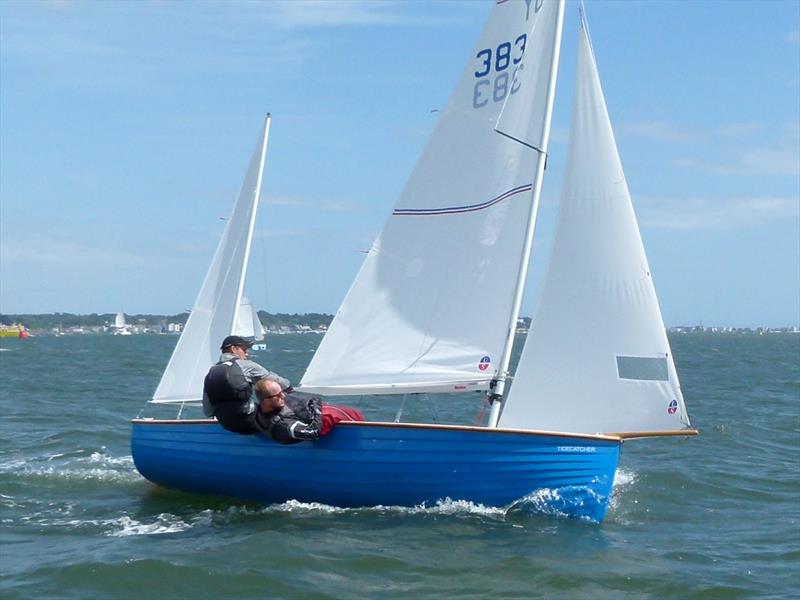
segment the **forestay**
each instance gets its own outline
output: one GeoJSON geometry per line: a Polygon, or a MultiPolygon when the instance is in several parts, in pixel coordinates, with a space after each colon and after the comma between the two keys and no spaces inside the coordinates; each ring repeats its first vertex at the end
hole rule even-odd
{"type": "Polygon", "coordinates": [[[690,427],[648,265],[613,134],[587,32],[583,26],[579,39],[576,94],[564,187],[550,261],[541,296],[501,419],[501,427],[592,433],[672,431],[690,427]]]}
{"type": "Polygon", "coordinates": [[[372,247],[301,382],[302,388],[332,395],[448,391],[486,388],[496,371],[505,338],[530,203],[532,178],[540,153],[524,144],[540,140],[556,23],[556,3],[540,2],[498,2],[420,159],[405,186],[385,226],[372,247]]]}
{"type": "Polygon", "coordinates": [[[203,381],[209,367],[216,362],[220,353],[219,345],[224,338],[232,333],[243,294],[243,288],[260,190],[270,121],[268,117],[252,158],[241,190],[183,332],[178,341],[153,398],[153,402],[160,403],[202,400],[203,381]]]}

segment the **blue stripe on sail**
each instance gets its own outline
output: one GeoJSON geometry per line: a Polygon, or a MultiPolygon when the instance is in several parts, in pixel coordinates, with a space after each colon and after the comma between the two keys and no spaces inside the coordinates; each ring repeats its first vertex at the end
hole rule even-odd
{"type": "Polygon", "coordinates": [[[521,186],[514,188],[492,199],[482,203],[471,205],[425,209],[409,208],[395,209],[392,214],[398,216],[423,216],[449,214],[454,214],[478,211],[488,208],[516,194],[532,190],[532,184],[526,184],[521,186]]]}

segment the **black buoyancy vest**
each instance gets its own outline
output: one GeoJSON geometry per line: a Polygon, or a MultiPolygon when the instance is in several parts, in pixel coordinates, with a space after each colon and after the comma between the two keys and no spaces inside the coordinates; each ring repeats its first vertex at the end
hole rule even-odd
{"type": "Polygon", "coordinates": [[[241,368],[237,363],[237,359],[231,359],[213,365],[204,379],[204,390],[213,408],[226,403],[241,403],[246,402],[250,399],[252,392],[252,385],[246,378],[241,368]]]}

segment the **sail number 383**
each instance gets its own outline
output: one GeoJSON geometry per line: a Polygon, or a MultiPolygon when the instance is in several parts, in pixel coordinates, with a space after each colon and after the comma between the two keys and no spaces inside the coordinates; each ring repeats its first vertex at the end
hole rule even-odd
{"type": "Polygon", "coordinates": [[[490,101],[497,102],[503,101],[508,94],[517,92],[520,86],[518,75],[523,68],[522,61],[526,46],[527,34],[522,34],[513,42],[505,42],[498,45],[496,49],[488,48],[479,51],[476,55],[478,62],[478,69],[474,73],[476,80],[473,93],[473,108],[480,108],[487,105],[490,101]]]}

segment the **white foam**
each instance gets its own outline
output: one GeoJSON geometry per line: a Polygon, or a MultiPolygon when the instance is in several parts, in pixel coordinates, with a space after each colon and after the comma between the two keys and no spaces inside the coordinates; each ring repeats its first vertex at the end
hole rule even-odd
{"type": "Polygon", "coordinates": [[[119,482],[127,482],[138,481],[142,478],[135,470],[133,460],[130,455],[115,457],[105,454],[102,450],[93,452],[88,456],[80,456],[73,458],[75,454],[88,452],[88,450],[78,450],[70,452],[50,454],[44,457],[29,459],[15,457],[0,464],[0,473],[10,473],[16,475],[64,479],[71,480],[91,480],[119,482]]]}
{"type": "Polygon", "coordinates": [[[33,467],[29,465],[25,465],[22,469],[16,469],[17,473],[28,476],[69,480],[73,481],[75,480],[113,482],[131,482],[141,480],[141,476],[133,469],[124,471],[102,468],[68,468],[56,466],[40,467],[33,467]]]}
{"type": "Polygon", "coordinates": [[[11,473],[16,472],[22,469],[26,466],[27,462],[24,458],[14,458],[7,461],[0,463],[0,473],[11,473]]]}
{"type": "Polygon", "coordinates": [[[24,505],[17,502],[14,496],[4,495],[6,494],[0,494],[0,506],[8,508],[14,508],[23,507],[24,505]]]}
{"type": "Polygon", "coordinates": [[[438,514],[445,515],[468,514],[502,516],[507,512],[505,508],[490,507],[463,500],[452,500],[448,498],[438,501],[434,505],[422,504],[410,507],[387,505],[377,505],[368,507],[348,508],[337,507],[315,502],[308,503],[292,500],[279,504],[271,505],[263,510],[267,512],[317,512],[329,514],[376,512],[383,513],[390,512],[413,515],[420,514],[438,514]]]}
{"type": "Polygon", "coordinates": [[[615,490],[619,487],[625,487],[635,483],[636,479],[636,473],[633,471],[628,471],[621,469],[617,469],[614,479],[613,485],[615,490]]]}
{"type": "Polygon", "coordinates": [[[105,534],[111,537],[125,537],[135,535],[155,535],[185,531],[193,526],[193,525],[184,521],[178,517],[166,513],[158,514],[154,522],[146,523],[138,521],[127,516],[123,516],[116,519],[105,521],[104,524],[113,528],[113,530],[105,534]]]}
{"type": "Polygon", "coordinates": [[[354,509],[341,508],[315,502],[307,503],[294,500],[290,500],[283,503],[271,506],[265,509],[266,511],[275,512],[320,512],[333,514],[347,512],[354,509]]]}
{"type": "Polygon", "coordinates": [[[411,514],[423,513],[448,515],[461,514],[469,514],[501,516],[505,516],[507,508],[488,507],[481,504],[463,500],[453,500],[447,498],[439,501],[433,506],[420,505],[406,510],[411,514]]]}
{"type": "MultiPolygon", "coordinates": [[[[616,521],[622,524],[630,524],[623,516],[622,511],[623,499],[632,491],[633,487],[637,480],[637,475],[635,471],[630,470],[617,469],[614,480],[612,492],[609,501],[608,514],[613,516],[616,521]]],[[[634,500],[634,504],[639,501],[634,500]]]]}
{"type": "Polygon", "coordinates": [[[92,463],[98,463],[111,466],[133,468],[134,465],[132,457],[130,455],[118,457],[113,457],[106,454],[102,452],[94,452],[87,458],[80,460],[92,463]]]}

